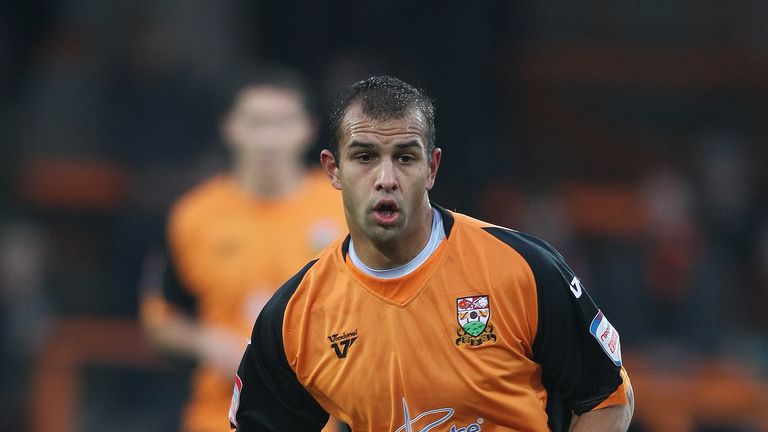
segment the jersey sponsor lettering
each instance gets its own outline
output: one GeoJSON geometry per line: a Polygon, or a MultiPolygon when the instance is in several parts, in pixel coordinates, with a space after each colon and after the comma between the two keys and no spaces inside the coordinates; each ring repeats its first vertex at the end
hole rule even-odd
{"type": "MultiPolygon", "coordinates": [[[[434,430],[439,426],[443,425],[450,421],[456,411],[452,408],[440,408],[428,410],[412,417],[408,407],[406,399],[402,397],[404,424],[395,429],[394,432],[428,432],[434,430]]],[[[455,423],[450,426],[449,432],[481,432],[481,425],[485,420],[479,417],[475,422],[462,426],[457,426],[455,423]]]]}

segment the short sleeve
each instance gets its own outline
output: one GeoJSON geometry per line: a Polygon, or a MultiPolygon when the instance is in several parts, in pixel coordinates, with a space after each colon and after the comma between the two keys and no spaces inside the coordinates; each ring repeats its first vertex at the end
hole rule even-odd
{"type": "Polygon", "coordinates": [[[179,270],[184,268],[186,253],[194,244],[189,241],[190,233],[194,231],[189,223],[184,223],[186,214],[180,205],[176,204],[168,216],[166,230],[166,254],[167,258],[162,280],[162,297],[167,303],[188,314],[194,316],[197,312],[197,299],[184,281],[183,274],[179,270]]]}
{"type": "Polygon", "coordinates": [[[536,336],[532,347],[534,360],[542,366],[543,372],[542,381],[548,393],[547,411],[550,416],[550,427],[554,430],[566,429],[572,413],[581,414],[599,406],[613,395],[622,385],[622,372],[621,351],[619,334],[589,295],[584,287],[559,253],[547,243],[528,235],[500,228],[486,228],[489,232],[512,247],[523,256],[530,267],[535,280],[538,309],[538,319],[536,336]]]}
{"type": "Polygon", "coordinates": [[[255,324],[250,342],[247,347],[235,378],[235,386],[229,414],[231,426],[241,432],[274,432],[285,431],[308,432],[320,432],[327,423],[329,416],[299,381],[287,361],[282,335],[283,321],[287,304],[306,273],[315,261],[312,261],[279,289],[263,309],[255,324]]]}
{"type": "Polygon", "coordinates": [[[191,315],[195,315],[197,311],[197,300],[184,285],[178,275],[172,254],[169,252],[162,280],[162,294],[165,301],[191,315]]]}

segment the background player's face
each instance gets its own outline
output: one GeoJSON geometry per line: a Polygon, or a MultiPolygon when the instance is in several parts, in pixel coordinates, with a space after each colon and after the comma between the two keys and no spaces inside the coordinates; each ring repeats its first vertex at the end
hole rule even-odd
{"type": "Polygon", "coordinates": [[[326,150],[321,158],[334,186],[342,191],[345,212],[351,235],[361,236],[378,245],[394,241],[407,242],[413,239],[419,240],[424,235],[413,235],[424,230],[424,221],[431,221],[429,210],[428,192],[433,187],[440,160],[440,149],[435,149],[429,159],[427,152],[426,122],[420,111],[411,109],[401,118],[386,120],[373,120],[363,113],[359,105],[353,104],[348,110],[342,122],[338,161],[327,164],[334,157],[326,150]]]}
{"type": "Polygon", "coordinates": [[[302,158],[314,136],[314,126],[303,105],[301,97],[295,92],[288,89],[265,86],[243,88],[224,121],[222,130],[226,144],[233,150],[234,156],[266,172],[279,168],[302,158]]]}

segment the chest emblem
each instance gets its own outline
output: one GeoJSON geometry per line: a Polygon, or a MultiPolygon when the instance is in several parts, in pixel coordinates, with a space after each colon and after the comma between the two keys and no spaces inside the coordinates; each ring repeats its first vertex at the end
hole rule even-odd
{"type": "Polygon", "coordinates": [[[497,338],[494,332],[493,325],[489,322],[491,313],[490,302],[487,295],[464,297],[456,299],[457,317],[459,325],[455,342],[457,346],[464,344],[472,346],[478,346],[488,342],[495,343],[497,338]]]}

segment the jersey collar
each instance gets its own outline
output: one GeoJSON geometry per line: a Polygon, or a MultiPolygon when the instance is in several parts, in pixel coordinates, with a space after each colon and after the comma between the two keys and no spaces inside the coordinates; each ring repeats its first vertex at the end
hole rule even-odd
{"type": "MultiPolygon", "coordinates": [[[[454,218],[451,212],[447,210],[441,206],[433,202],[430,202],[431,206],[438,211],[441,215],[446,239],[450,237],[451,231],[454,224],[454,218]]],[[[344,261],[346,261],[349,249],[349,246],[351,239],[350,235],[348,234],[342,243],[342,256],[344,261]]]]}

